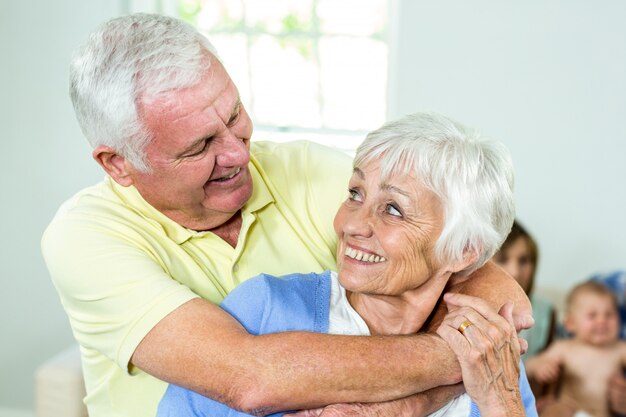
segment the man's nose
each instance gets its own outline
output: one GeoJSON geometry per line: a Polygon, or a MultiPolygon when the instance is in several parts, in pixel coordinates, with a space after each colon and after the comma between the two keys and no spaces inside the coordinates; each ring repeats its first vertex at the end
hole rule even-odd
{"type": "Polygon", "coordinates": [[[228,135],[220,139],[220,147],[217,152],[216,159],[219,166],[225,167],[244,166],[250,161],[250,154],[247,145],[243,140],[230,133],[228,135]]]}

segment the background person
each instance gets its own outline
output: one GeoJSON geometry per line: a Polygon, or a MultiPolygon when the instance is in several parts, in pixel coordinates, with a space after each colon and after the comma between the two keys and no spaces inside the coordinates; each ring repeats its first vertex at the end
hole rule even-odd
{"type": "MultiPolygon", "coordinates": [[[[514,217],[513,170],[508,151],[499,143],[483,141],[477,134],[451,119],[435,114],[417,113],[389,123],[370,133],[357,150],[347,199],[338,210],[334,223],[339,242],[337,256],[338,271],[318,274],[293,274],[278,278],[264,274],[245,282],[227,296],[221,306],[236,318],[253,334],[300,330],[358,335],[414,334],[422,329],[434,312],[434,321],[438,324],[447,307],[438,303],[444,291],[455,292],[472,280],[468,275],[488,261],[507,235],[514,217]],[[457,162],[452,169],[449,160],[457,162]]],[[[469,416],[471,411],[484,415],[536,415],[533,397],[524,374],[519,372],[519,347],[514,327],[479,298],[457,296],[448,298],[448,307],[455,307],[438,333],[455,346],[466,346],[454,350],[460,357],[468,393],[448,402],[435,416],[469,416]],[[488,360],[476,363],[470,360],[477,352],[488,360]],[[458,342],[460,331],[467,338],[458,342]]],[[[241,416],[246,415],[185,388],[170,385],[159,406],[158,417],[241,416]]],[[[506,317],[512,321],[510,303],[506,317]]],[[[431,404],[436,409],[443,404],[431,404]]]]}
{"type": "MultiPolygon", "coordinates": [[[[402,337],[345,337],[296,332],[258,337],[249,334],[229,315],[216,306],[236,285],[262,272],[281,275],[297,270],[322,271],[335,268],[337,240],[332,227],[333,216],[345,196],[344,185],[350,175],[350,160],[340,153],[312,144],[249,144],[253,125],[240,101],[238,91],[205,37],[187,24],[163,16],[139,14],[110,20],[95,30],[73,58],[70,70],[70,91],[78,122],[93,148],[92,155],[108,175],[103,182],[78,193],[62,206],[43,235],[42,246],[44,258],[80,347],[87,394],[85,401],[91,417],[152,417],[169,381],[245,410],[270,412],[274,410],[313,407],[337,402],[384,401],[459,382],[462,373],[455,355],[439,337],[430,334],[402,337]]],[[[488,299],[495,309],[511,299],[520,310],[519,326],[529,326],[527,301],[494,266],[488,265],[475,273],[476,280],[463,291],[488,299]]]]}
{"type": "Polygon", "coordinates": [[[580,410],[595,417],[607,417],[611,415],[609,407],[609,387],[611,377],[626,365],[626,342],[619,340],[619,321],[616,300],[610,291],[598,282],[586,282],[576,286],[570,293],[567,300],[567,311],[564,323],[568,331],[573,334],[573,338],[554,342],[545,352],[526,361],[528,375],[544,383],[556,382],[560,377],[560,386],[559,395],[556,402],[549,405],[542,411],[542,416],[572,416],[580,410]]]}
{"type": "Polygon", "coordinates": [[[535,274],[539,257],[538,245],[534,239],[516,219],[509,234],[499,250],[492,259],[501,266],[518,282],[531,301],[535,323],[533,327],[523,331],[521,335],[528,343],[528,349],[523,357],[528,358],[533,356],[544,350],[554,339],[556,328],[556,310],[550,301],[533,291],[535,279],[535,274]]]}

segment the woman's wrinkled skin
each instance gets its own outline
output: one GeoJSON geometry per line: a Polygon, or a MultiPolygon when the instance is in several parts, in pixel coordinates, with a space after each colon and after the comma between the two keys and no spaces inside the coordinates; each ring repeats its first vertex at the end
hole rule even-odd
{"type": "Polygon", "coordinates": [[[520,375],[520,345],[517,339],[512,317],[512,304],[505,304],[499,313],[495,313],[483,300],[458,294],[445,294],[444,299],[450,312],[436,332],[448,343],[459,359],[466,391],[478,406],[483,417],[507,415],[524,415],[524,408],[520,400],[518,380],[520,375]],[[473,323],[461,333],[458,329],[466,319],[473,323]]]}

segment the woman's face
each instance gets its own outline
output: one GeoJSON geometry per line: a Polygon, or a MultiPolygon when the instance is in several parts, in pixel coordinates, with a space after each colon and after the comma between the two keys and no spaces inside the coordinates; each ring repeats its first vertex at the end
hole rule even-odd
{"type": "Polygon", "coordinates": [[[531,252],[525,237],[519,236],[505,251],[500,251],[495,255],[494,260],[508,272],[520,285],[527,294],[533,275],[535,266],[532,260],[531,252]]]}
{"type": "Polygon", "coordinates": [[[358,293],[397,295],[420,286],[441,268],[434,256],[434,247],[443,227],[443,208],[437,196],[412,175],[395,175],[388,178],[381,178],[379,166],[376,162],[355,169],[349,184],[349,196],[339,209],[334,221],[334,227],[339,239],[337,259],[340,282],[347,290],[358,293]]]}

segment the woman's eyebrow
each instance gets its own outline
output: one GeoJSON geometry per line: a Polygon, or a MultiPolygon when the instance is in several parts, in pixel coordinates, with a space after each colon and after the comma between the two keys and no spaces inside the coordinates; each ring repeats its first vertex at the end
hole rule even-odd
{"type": "Polygon", "coordinates": [[[382,183],[380,186],[381,189],[387,191],[400,194],[408,198],[412,198],[412,194],[396,186],[386,183],[382,183]]]}

